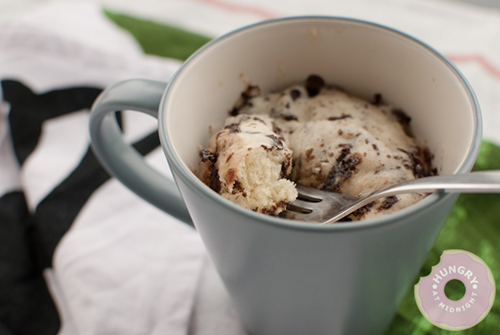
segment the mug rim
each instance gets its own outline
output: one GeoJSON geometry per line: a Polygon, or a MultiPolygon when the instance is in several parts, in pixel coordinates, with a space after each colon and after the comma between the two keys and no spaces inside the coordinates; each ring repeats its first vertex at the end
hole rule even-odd
{"type": "Polygon", "coordinates": [[[456,170],[454,174],[470,172],[475,162],[482,140],[482,117],[480,107],[476,96],[469,82],[457,67],[442,54],[426,43],[406,33],[384,25],[366,20],[339,16],[313,15],[283,17],[262,21],[241,27],[226,33],[208,42],[192,54],[175,73],[170,80],[160,102],[158,118],[158,131],[161,143],[171,169],[175,170],[174,176],[179,175],[185,183],[213,201],[230,210],[253,220],[253,224],[257,223],[273,225],[289,229],[323,232],[333,232],[375,228],[404,221],[403,219],[429,208],[440,204],[453,194],[449,193],[437,192],[408,207],[378,218],[347,222],[338,224],[323,225],[311,222],[298,221],[266,215],[249,210],[231,202],[212,190],[197,177],[182,160],[173,146],[170,136],[166,130],[168,126],[166,120],[168,103],[171,97],[173,87],[188,65],[203,54],[207,50],[229,38],[248,30],[287,21],[312,20],[320,20],[353,22],[381,29],[408,39],[424,48],[450,69],[465,90],[472,105],[473,118],[474,124],[471,142],[465,159],[456,170]]]}

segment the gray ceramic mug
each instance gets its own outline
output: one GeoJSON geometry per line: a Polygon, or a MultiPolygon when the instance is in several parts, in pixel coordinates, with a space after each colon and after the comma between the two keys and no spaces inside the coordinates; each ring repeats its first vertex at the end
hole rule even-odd
{"type": "Polygon", "coordinates": [[[194,222],[245,326],[254,335],[305,334],[379,334],[385,329],[411,285],[457,199],[457,195],[435,194],[412,206],[394,214],[378,219],[322,226],[286,220],[257,213],[238,207],[219,196],[197,178],[198,150],[209,142],[209,125],[220,127],[236,99],[248,84],[259,85],[264,92],[281,89],[291,84],[303,81],[310,74],[320,74],[327,82],[339,85],[352,94],[371,100],[375,93],[381,93],[386,100],[403,109],[411,116],[414,134],[426,143],[435,156],[434,162],[441,174],[464,173],[471,170],[479,149],[481,137],[481,117],[479,107],[471,87],[455,67],[435,50],[407,35],[389,28],[358,20],[329,17],[295,17],[264,22],[234,31],[207,44],[188,59],[168,84],[143,80],[132,80],[119,83],[105,91],[95,103],[90,120],[91,139],[95,152],[108,171],[149,202],[189,223],[194,222]],[[145,164],[140,155],[123,142],[113,112],[125,109],[139,110],[158,118],[160,140],[177,185],[165,178],[145,164]]]}

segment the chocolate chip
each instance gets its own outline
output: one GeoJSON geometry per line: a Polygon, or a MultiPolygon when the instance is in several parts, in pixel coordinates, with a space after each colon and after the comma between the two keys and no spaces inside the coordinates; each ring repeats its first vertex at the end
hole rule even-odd
{"type": "Polygon", "coordinates": [[[261,94],[261,92],[259,86],[252,85],[248,85],[246,89],[246,90],[241,93],[241,96],[245,102],[248,102],[248,100],[254,97],[260,96],[261,94]]]}
{"type": "Polygon", "coordinates": [[[429,167],[432,165],[432,161],[434,158],[434,156],[427,147],[423,149],[424,160],[426,165],[429,167]]]}
{"type": "Polygon", "coordinates": [[[356,166],[362,162],[362,155],[356,152],[350,155],[347,153],[351,153],[349,148],[345,148],[341,151],[341,155],[337,159],[337,166],[332,169],[326,179],[323,189],[335,192],[339,190],[343,183],[353,175],[357,170],[356,166]]]}
{"type": "Polygon", "coordinates": [[[394,204],[398,202],[398,200],[397,196],[389,196],[391,197],[386,197],[382,202],[380,206],[380,209],[385,210],[387,210],[391,208],[394,204]]]}
{"type": "Polygon", "coordinates": [[[281,169],[280,178],[284,178],[288,176],[290,173],[291,172],[292,156],[291,154],[288,154],[282,164],[281,169]]]}
{"type": "Polygon", "coordinates": [[[232,108],[234,109],[232,109],[228,112],[230,116],[237,116],[239,113],[239,108],[235,107],[232,108]]]}
{"type": "Polygon", "coordinates": [[[239,114],[240,110],[246,106],[252,107],[254,105],[249,100],[253,98],[261,95],[260,87],[252,85],[248,85],[246,89],[241,94],[235,106],[229,111],[229,115],[234,116],[235,116],[239,114]]]}
{"type": "Polygon", "coordinates": [[[433,156],[430,152],[428,148],[423,149],[419,148],[415,151],[410,153],[403,149],[399,148],[399,150],[407,154],[410,159],[412,166],[410,167],[407,163],[403,165],[407,169],[409,168],[413,170],[414,177],[419,178],[433,175],[434,172],[431,166],[433,156]]]}
{"type": "Polygon", "coordinates": [[[229,168],[227,172],[226,177],[228,181],[228,184],[235,179],[235,175],[236,173],[234,169],[233,168],[229,168]]]}
{"type": "Polygon", "coordinates": [[[213,163],[215,163],[216,159],[216,154],[214,154],[208,150],[207,149],[203,149],[199,151],[199,156],[202,162],[209,161],[213,163]]]}
{"type": "Polygon", "coordinates": [[[301,92],[300,91],[296,89],[292,89],[290,92],[291,97],[293,101],[297,100],[301,95],[301,92]]]}
{"type": "Polygon", "coordinates": [[[382,95],[380,93],[376,93],[373,98],[373,103],[374,105],[378,105],[382,104],[382,95]]]}
{"type": "Polygon", "coordinates": [[[265,125],[266,125],[266,122],[260,118],[258,117],[253,117],[253,120],[260,122],[265,125]]]}
{"type": "Polygon", "coordinates": [[[240,181],[236,180],[234,181],[233,187],[232,194],[240,193],[244,196],[242,197],[247,197],[247,194],[244,189],[240,181]]]}
{"type": "Polygon", "coordinates": [[[352,213],[355,216],[359,218],[360,217],[364,216],[366,213],[370,212],[373,205],[373,203],[370,203],[364,206],[352,213]]]}
{"type": "Polygon", "coordinates": [[[330,121],[334,121],[343,119],[353,117],[350,115],[341,115],[343,116],[335,117],[329,117],[328,120],[330,121]]]}
{"type": "Polygon", "coordinates": [[[345,159],[345,157],[346,157],[351,154],[351,151],[352,145],[347,143],[345,144],[339,144],[338,147],[343,148],[340,153],[340,154],[337,158],[337,163],[339,163],[345,159]]]}
{"type": "Polygon", "coordinates": [[[272,124],[273,132],[277,134],[277,135],[281,135],[282,133],[281,127],[280,129],[273,121],[272,124]]]}
{"type": "Polygon", "coordinates": [[[325,84],[324,79],[317,75],[311,75],[307,78],[305,86],[309,97],[313,97],[318,95],[323,87],[325,86],[325,84]]]}
{"type": "Polygon", "coordinates": [[[274,143],[273,143],[275,147],[282,148],[283,146],[283,142],[276,136],[272,134],[268,135],[265,135],[268,137],[272,139],[274,143]]]}
{"type": "Polygon", "coordinates": [[[347,170],[351,171],[354,170],[355,166],[359,165],[362,161],[362,158],[360,154],[358,153],[354,153],[346,160],[344,165],[344,169],[347,170]]]}
{"type": "Polygon", "coordinates": [[[396,109],[392,111],[392,113],[396,118],[396,120],[402,124],[409,124],[411,120],[411,117],[406,114],[402,109],[396,109]]]}
{"type": "Polygon", "coordinates": [[[404,131],[408,136],[413,137],[413,134],[410,127],[411,117],[406,114],[402,109],[396,109],[392,111],[392,113],[396,119],[402,126],[404,131]]]}
{"type": "Polygon", "coordinates": [[[220,193],[221,186],[220,185],[221,183],[218,174],[218,170],[217,170],[214,165],[211,169],[211,178],[210,185],[209,185],[211,189],[218,193],[220,193]]]}
{"type": "Polygon", "coordinates": [[[314,149],[312,148],[308,149],[305,153],[306,158],[306,162],[309,162],[315,158],[315,157],[312,153],[314,149]]]}
{"type": "Polygon", "coordinates": [[[218,193],[220,192],[220,182],[218,174],[218,171],[215,166],[218,156],[216,153],[212,153],[208,150],[204,149],[199,152],[201,160],[200,164],[203,164],[207,166],[207,170],[209,175],[205,174],[205,184],[209,179],[209,187],[213,190],[218,193]]]}
{"type": "Polygon", "coordinates": [[[298,121],[298,119],[296,115],[292,114],[281,114],[281,118],[282,118],[287,121],[298,121]]]}
{"type": "Polygon", "coordinates": [[[225,129],[229,129],[229,132],[230,134],[237,133],[241,132],[241,130],[239,126],[239,124],[231,124],[226,126],[225,125],[225,129]]]}

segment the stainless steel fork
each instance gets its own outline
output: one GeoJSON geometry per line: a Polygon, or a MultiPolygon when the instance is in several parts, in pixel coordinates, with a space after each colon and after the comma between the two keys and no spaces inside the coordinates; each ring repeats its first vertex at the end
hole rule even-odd
{"type": "Polygon", "coordinates": [[[491,171],[481,171],[462,174],[437,176],[428,177],[407,181],[389,186],[374,192],[367,196],[361,198],[339,193],[325,191],[299,185],[297,187],[299,194],[298,199],[292,202],[287,205],[287,210],[282,213],[282,216],[289,219],[324,224],[334,223],[375,200],[384,197],[389,197],[405,193],[426,193],[438,191],[449,193],[500,193],[500,170],[493,170],[491,171]]]}

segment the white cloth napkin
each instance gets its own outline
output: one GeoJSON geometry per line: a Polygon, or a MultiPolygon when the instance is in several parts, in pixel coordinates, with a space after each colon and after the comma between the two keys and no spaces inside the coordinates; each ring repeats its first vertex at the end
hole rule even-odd
{"type": "MultiPolygon", "coordinates": [[[[62,319],[60,334],[185,334],[192,311],[194,298],[205,255],[202,243],[194,230],[139,198],[115,179],[111,179],[95,191],[82,209],[56,250],[53,261],[54,269],[47,269],[46,277],[62,319]]],[[[133,39],[105,19],[99,6],[87,4],[57,4],[50,10],[44,8],[42,12],[15,22],[0,23],[0,73],[1,79],[14,79],[22,82],[38,93],[74,86],[106,87],[118,81],[130,78],[144,78],[167,81],[179,66],[180,61],[143,55],[133,39]],[[65,36],[69,29],[56,19],[61,16],[70,15],[77,10],[82,28],[86,22],[94,22],[100,29],[90,29],[88,35],[82,34],[82,38],[65,36]]],[[[31,212],[78,164],[89,146],[88,110],[57,118],[44,122],[40,142],[20,170],[10,149],[8,129],[3,126],[2,146],[4,150],[0,164],[2,171],[1,194],[15,190],[23,190],[31,212]]],[[[124,119],[125,139],[132,142],[157,129],[154,118],[131,112],[125,112],[124,119]]],[[[147,161],[168,177],[172,178],[160,147],[146,156],[147,161]]],[[[4,106],[2,126],[6,125],[8,106],[4,106]]]]}
{"type": "MultiPolygon", "coordinates": [[[[140,199],[112,178],[94,192],[57,248],[53,260],[53,269],[47,269],[46,278],[62,318],[60,335],[137,334],[245,334],[236,314],[196,232],[140,199]]],[[[485,138],[500,144],[500,135],[497,130],[500,124],[500,13],[450,2],[406,0],[305,1],[263,0],[246,1],[230,0],[170,1],[145,0],[138,2],[104,1],[108,8],[186,28],[206,35],[217,36],[237,27],[264,19],[286,15],[311,14],[346,16],[370,20],[402,30],[427,42],[455,62],[472,84],[483,110],[485,138]]],[[[123,79],[138,77],[167,81],[180,65],[178,61],[143,55],[133,38],[116,27],[103,16],[100,2],[94,1],[53,2],[36,10],[0,23],[0,78],[14,78],[24,81],[40,92],[70,85],[88,85],[104,87],[123,79]]],[[[86,132],[88,113],[81,113],[75,118],[58,120],[47,125],[58,139],[67,127],[73,127],[71,145],[54,152],[50,151],[50,138],[37,149],[38,155],[21,171],[17,171],[14,159],[0,162],[4,178],[0,178],[0,195],[10,190],[22,189],[32,210],[43,197],[74,168],[90,140],[86,132]],[[53,170],[44,167],[44,156],[49,150],[53,157],[63,158],[56,177],[53,170]]],[[[133,113],[124,113],[126,138],[132,142],[156,128],[155,120],[133,113]]],[[[170,175],[160,149],[148,154],[147,160],[165,174],[170,175]]],[[[8,151],[8,130],[1,126],[0,150],[8,151]]],[[[6,118],[6,106],[1,117],[6,118]]]]}

